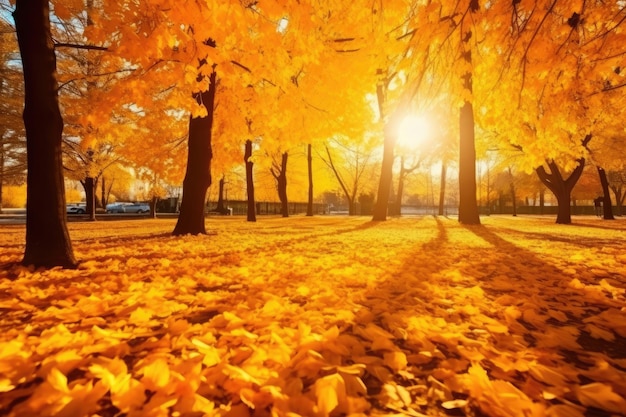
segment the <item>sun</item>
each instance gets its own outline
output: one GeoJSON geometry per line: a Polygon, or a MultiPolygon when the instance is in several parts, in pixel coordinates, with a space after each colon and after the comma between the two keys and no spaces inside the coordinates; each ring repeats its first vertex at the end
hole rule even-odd
{"type": "Polygon", "coordinates": [[[411,115],[405,117],[400,124],[398,129],[398,139],[397,144],[401,147],[407,149],[416,149],[423,145],[429,138],[432,132],[432,126],[427,117],[411,115]]]}

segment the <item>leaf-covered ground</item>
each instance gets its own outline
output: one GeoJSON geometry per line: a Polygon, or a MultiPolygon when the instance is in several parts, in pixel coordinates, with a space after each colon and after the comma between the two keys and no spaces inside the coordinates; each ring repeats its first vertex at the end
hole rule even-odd
{"type": "Polygon", "coordinates": [[[594,218],[575,218],[576,225],[555,226],[553,218],[486,217],[482,226],[465,227],[454,219],[427,217],[394,219],[377,223],[363,217],[263,218],[255,224],[240,218],[207,219],[208,236],[171,237],[174,220],[142,220],[69,224],[76,254],[83,262],[78,270],[34,270],[17,266],[23,252],[24,226],[0,227],[0,416],[323,416],[364,415],[433,416],[541,416],[564,417],[626,415],[626,220],[604,221],[594,218]]]}

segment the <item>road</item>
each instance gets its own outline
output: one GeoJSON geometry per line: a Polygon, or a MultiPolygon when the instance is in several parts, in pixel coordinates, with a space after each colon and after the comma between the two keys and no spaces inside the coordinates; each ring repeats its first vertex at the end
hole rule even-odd
{"type": "MultiPolygon", "coordinates": [[[[0,215],[0,225],[7,225],[26,224],[26,213],[25,209],[3,209],[0,215]]],[[[150,218],[150,214],[122,213],[113,214],[99,213],[96,216],[96,220],[101,220],[106,221],[117,220],[146,218],[146,219],[150,218]]],[[[84,214],[68,214],[67,217],[69,222],[88,221],[88,215],[84,214]]],[[[177,213],[157,213],[158,218],[173,218],[177,216],[177,213]]]]}

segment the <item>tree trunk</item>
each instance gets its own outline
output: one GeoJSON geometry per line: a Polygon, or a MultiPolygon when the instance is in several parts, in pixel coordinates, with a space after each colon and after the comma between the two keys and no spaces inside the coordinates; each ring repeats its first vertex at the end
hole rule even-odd
{"type": "Polygon", "coordinates": [[[208,89],[199,93],[193,93],[197,102],[205,107],[207,115],[203,117],[190,117],[189,127],[188,158],[186,172],[183,184],[183,193],[178,220],[172,235],[197,234],[206,234],[205,223],[205,202],[207,189],[211,184],[210,166],[212,157],[212,149],[211,145],[215,95],[216,89],[216,73],[214,68],[210,76],[208,89]]]}
{"type": "Polygon", "coordinates": [[[445,162],[446,161],[442,161],[441,173],[440,184],[439,206],[438,215],[443,217],[444,213],[445,199],[446,177],[447,168],[445,162]]]}
{"type": "Polygon", "coordinates": [[[394,214],[397,216],[401,216],[402,212],[402,200],[403,196],[404,184],[405,177],[404,172],[401,171],[398,180],[398,188],[396,194],[395,202],[394,207],[394,214]]]}
{"type": "Polygon", "coordinates": [[[228,211],[224,204],[224,195],[225,183],[225,179],[224,175],[220,178],[219,182],[218,199],[217,204],[216,211],[223,215],[227,214],[228,211]]]}
{"type": "Polygon", "coordinates": [[[252,155],[252,140],[247,140],[245,144],[245,150],[244,157],[246,172],[246,179],[247,201],[247,222],[256,222],[255,199],[254,191],[253,170],[253,161],[250,159],[252,155]]]}
{"type": "Polygon", "coordinates": [[[571,224],[571,209],[570,205],[571,197],[571,191],[583,172],[585,162],[585,158],[579,158],[577,166],[567,179],[563,178],[557,165],[554,161],[547,163],[550,170],[549,174],[542,165],[535,170],[542,182],[555,196],[557,200],[558,210],[556,224],[571,224]]]}
{"type": "Polygon", "coordinates": [[[339,172],[336,168],[333,161],[332,156],[327,145],[325,147],[328,158],[328,164],[335,176],[341,188],[348,203],[348,216],[356,215],[356,210],[355,201],[356,195],[358,191],[358,182],[359,174],[355,175],[355,179],[353,184],[352,195],[349,191],[345,182],[339,172]]]}
{"type": "Polygon", "coordinates": [[[24,123],[26,130],[28,171],[27,176],[26,245],[22,264],[46,267],[73,267],[77,265],[67,227],[66,205],[61,150],[63,122],[58,103],[58,85],[56,79],[56,60],[50,31],[49,4],[47,0],[17,0],[14,15],[24,77],[25,95],[24,123]]]}
{"type": "Polygon", "coordinates": [[[282,217],[289,217],[288,207],[287,186],[287,178],[286,173],[287,169],[288,153],[286,152],[282,154],[281,168],[281,172],[277,181],[277,186],[278,190],[279,198],[281,202],[281,211],[282,217]]]}
{"type": "Polygon", "coordinates": [[[356,216],[357,214],[356,205],[356,201],[354,196],[350,196],[347,198],[348,206],[348,215],[351,216],[356,216]]]}
{"type": "Polygon", "coordinates": [[[540,210],[540,214],[544,215],[545,201],[545,190],[543,189],[541,190],[540,191],[539,198],[540,210]]]}
{"type": "MultiPolygon", "coordinates": [[[[460,223],[467,224],[480,224],[479,211],[478,211],[476,191],[476,163],[475,140],[473,106],[470,101],[465,101],[460,110],[460,137],[459,160],[459,213],[458,218],[460,223]]],[[[467,31],[463,40],[464,50],[463,58],[468,66],[471,69],[472,62],[470,40],[472,35],[471,31],[467,31]]],[[[472,93],[472,72],[469,70],[464,76],[464,87],[470,93],[472,93]]]]}
{"type": "Polygon", "coordinates": [[[516,191],[515,186],[513,182],[511,182],[510,185],[510,190],[512,201],[512,214],[513,216],[517,216],[517,210],[516,191]]]}
{"type": "Polygon", "coordinates": [[[393,215],[400,216],[401,214],[402,201],[404,188],[404,183],[406,176],[406,171],[404,165],[404,157],[401,157],[401,166],[398,178],[398,183],[393,210],[393,215]]]}
{"type": "Polygon", "coordinates": [[[95,189],[96,185],[93,177],[89,176],[85,178],[85,180],[83,184],[85,192],[86,202],[86,212],[89,216],[89,221],[95,221],[96,219],[95,189]]]}
{"type": "Polygon", "coordinates": [[[152,195],[150,206],[150,217],[154,219],[158,218],[157,217],[157,208],[159,200],[159,197],[154,195],[153,197],[152,195]]]}
{"type": "Polygon", "coordinates": [[[612,204],[610,194],[609,184],[606,172],[604,169],[598,166],[597,168],[603,192],[603,218],[606,220],[614,220],[612,208],[612,204]]]}
{"type": "Polygon", "coordinates": [[[107,201],[106,194],[106,189],[105,178],[106,177],[102,176],[100,186],[101,184],[100,191],[101,193],[100,198],[101,206],[106,210],[107,201]]]}
{"type": "Polygon", "coordinates": [[[616,215],[621,216],[623,215],[623,200],[622,189],[621,185],[619,186],[610,185],[610,187],[614,194],[616,202],[616,215]]]}
{"type": "Polygon", "coordinates": [[[306,216],[313,216],[313,182],[312,159],[312,145],[308,143],[307,148],[307,152],[308,174],[308,198],[307,211],[306,216]]]}
{"type": "Polygon", "coordinates": [[[287,191],[287,180],[286,173],[287,169],[288,153],[284,152],[281,157],[281,162],[280,167],[275,166],[271,168],[271,172],[276,180],[277,188],[278,193],[281,204],[281,213],[282,217],[288,217],[289,213],[287,191]]]}
{"type": "Polygon", "coordinates": [[[397,140],[397,133],[394,128],[399,125],[399,116],[392,117],[392,121],[389,121],[385,129],[385,140],[383,146],[383,161],[380,170],[380,180],[378,183],[378,192],[374,206],[372,220],[377,221],[387,220],[387,209],[389,205],[389,195],[391,191],[391,182],[393,175],[394,148],[397,140]]]}
{"type": "MultiPolygon", "coordinates": [[[[3,206],[2,207],[3,190],[5,162],[5,156],[4,145],[1,141],[0,144],[0,214],[2,214],[3,206]]],[[[2,138],[3,134],[3,133],[0,132],[0,139],[2,138]]]]}

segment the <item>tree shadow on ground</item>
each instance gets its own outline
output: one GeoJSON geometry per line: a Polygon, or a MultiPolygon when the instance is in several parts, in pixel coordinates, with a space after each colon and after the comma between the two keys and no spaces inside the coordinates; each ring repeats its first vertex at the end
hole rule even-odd
{"type": "MultiPolygon", "coordinates": [[[[466,226],[444,223],[437,218],[437,237],[413,250],[399,270],[387,277],[362,302],[363,309],[371,312],[372,323],[395,336],[394,343],[407,355],[410,372],[415,378],[412,382],[395,374],[386,381],[378,381],[383,385],[391,381],[409,386],[424,384],[431,390],[441,389],[446,400],[465,398],[463,394],[442,388],[454,386],[454,375],[465,374],[473,364],[478,364],[487,371],[491,380],[507,380],[534,401],[550,405],[568,403],[581,404],[568,386],[557,387],[566,391],[547,400],[542,396],[541,386],[550,391],[554,382],[541,371],[564,375],[558,381],[574,386],[595,382],[612,384],[614,391],[626,396],[625,389],[615,382],[626,378],[626,370],[619,366],[626,357],[626,338],[615,332],[610,326],[612,320],[625,319],[626,303],[618,291],[612,294],[609,288],[581,285],[559,267],[535,253],[502,237],[485,226],[466,226]],[[596,370],[605,362],[612,372],[610,377],[596,370]],[[426,351],[431,360],[422,357],[426,351]]],[[[440,403],[421,398],[421,408],[405,404],[405,411],[441,412],[440,403]]],[[[587,406],[587,415],[610,416],[610,412],[587,406]]],[[[463,410],[470,414],[478,412],[475,408],[463,410]]]]}

